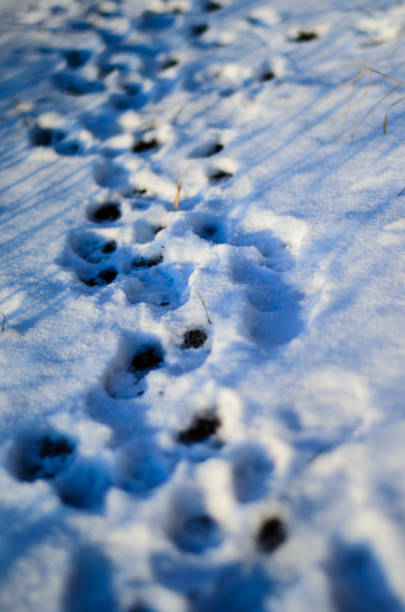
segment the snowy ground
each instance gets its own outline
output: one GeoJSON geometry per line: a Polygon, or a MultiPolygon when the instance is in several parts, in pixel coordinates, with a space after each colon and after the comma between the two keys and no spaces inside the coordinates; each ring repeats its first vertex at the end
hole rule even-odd
{"type": "Polygon", "coordinates": [[[405,420],[403,412],[405,344],[405,181],[403,104],[405,72],[403,67],[405,7],[391,0],[226,0],[18,1],[2,0],[0,7],[0,200],[1,244],[0,311],[8,317],[0,338],[0,533],[0,610],[18,612],[202,612],[405,611],[405,420]],[[391,78],[369,71],[342,86],[368,65],[391,78]]]}

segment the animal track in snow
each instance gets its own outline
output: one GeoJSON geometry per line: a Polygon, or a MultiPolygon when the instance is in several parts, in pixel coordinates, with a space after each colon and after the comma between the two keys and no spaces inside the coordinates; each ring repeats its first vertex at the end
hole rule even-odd
{"type": "Polygon", "coordinates": [[[233,465],[233,479],[236,498],[239,502],[244,503],[254,501],[266,495],[268,486],[268,481],[273,469],[273,463],[267,455],[264,449],[257,445],[251,443],[242,446],[235,451],[235,459],[233,465]]]}
{"type": "Polygon", "coordinates": [[[292,36],[292,40],[296,42],[310,42],[319,38],[318,33],[313,30],[299,29],[296,34],[292,36]]]}
{"type": "Polygon", "coordinates": [[[121,216],[121,211],[120,206],[118,202],[106,202],[99,205],[94,206],[93,204],[88,211],[88,218],[92,221],[99,224],[106,223],[111,223],[117,221],[121,216]]]}
{"type": "Polygon", "coordinates": [[[224,7],[219,3],[213,0],[206,2],[203,6],[203,10],[207,12],[212,12],[220,10],[224,7]]]}
{"type": "Polygon", "coordinates": [[[52,149],[59,155],[64,156],[71,156],[84,154],[85,146],[81,140],[75,137],[70,137],[66,131],[57,127],[46,127],[36,124],[29,130],[29,138],[31,146],[36,148],[36,147],[52,149]]]}
{"type": "Polygon", "coordinates": [[[63,51],[63,56],[69,68],[77,69],[83,67],[90,59],[92,54],[91,50],[87,49],[70,49],[63,51]]]}
{"type": "Polygon", "coordinates": [[[163,262],[164,259],[162,254],[160,253],[154,256],[150,257],[137,256],[133,259],[131,263],[132,268],[136,269],[143,268],[150,268],[154,266],[158,265],[163,262]]]}
{"type": "Polygon", "coordinates": [[[221,142],[214,140],[198,147],[192,150],[189,156],[192,159],[211,157],[218,154],[224,149],[224,145],[221,142]]]}
{"type": "Polygon", "coordinates": [[[226,242],[227,236],[226,227],[221,217],[211,213],[193,213],[190,217],[190,221],[193,231],[201,238],[215,244],[221,244],[226,242]]]}
{"type": "Polygon", "coordinates": [[[204,23],[199,23],[192,26],[191,27],[191,34],[196,37],[200,37],[201,36],[206,32],[207,32],[209,28],[208,24],[204,23]]]}
{"type": "Polygon", "coordinates": [[[59,496],[63,503],[78,509],[89,510],[98,510],[102,507],[107,490],[111,484],[111,480],[109,476],[99,464],[93,461],[83,459],[77,461],[55,481],[55,486],[59,496]]]}
{"type": "Polygon", "coordinates": [[[259,78],[262,82],[266,82],[274,79],[275,78],[275,74],[273,70],[270,68],[266,68],[262,70],[259,76],[259,78]]]}
{"type": "MultiPolygon", "coordinates": [[[[90,513],[103,511],[107,494],[125,496],[142,509],[145,499],[168,493],[169,507],[162,508],[164,537],[176,556],[174,574],[183,557],[203,563],[229,536],[201,491],[176,478],[182,463],[192,467],[218,453],[229,467],[231,503],[251,506],[270,493],[274,466],[265,448],[253,443],[241,443],[227,451],[223,413],[205,406],[217,406],[216,398],[193,405],[193,416],[175,428],[152,430],[153,395],[160,396],[162,409],[171,410],[170,388],[187,388],[188,374],[199,367],[202,374],[215,370],[216,327],[200,304],[193,301],[208,258],[215,258],[239,296],[241,325],[250,341],[267,350],[290,342],[300,330],[300,295],[282,277],[288,262],[284,245],[268,229],[238,229],[236,220],[226,218],[227,200],[203,202],[201,187],[225,194],[237,181],[237,162],[223,155],[231,147],[228,126],[219,121],[206,125],[202,117],[194,138],[181,143],[183,124],[170,118],[173,108],[172,92],[188,95],[181,81],[183,77],[196,97],[209,91],[214,103],[228,105],[231,113],[233,99],[221,96],[217,84],[200,83],[184,51],[165,41],[178,24],[193,53],[202,48],[216,27],[214,15],[226,6],[216,2],[204,2],[197,9],[213,15],[196,18],[195,6],[190,15],[149,9],[133,19],[128,33],[114,35],[113,21],[120,5],[93,6],[89,24],[100,40],[101,52],[90,57],[83,48],[61,51],[67,67],[52,77],[58,90],[77,96],[106,92],[94,99],[96,107],[81,113],[78,120],[94,135],[93,187],[99,191],[85,211],[84,227],[70,234],[66,251],[69,264],[81,281],[94,289],[82,288],[84,295],[118,298],[134,324],[132,333],[123,329],[117,352],[105,369],[92,406],[94,415],[116,433],[113,449],[116,461],[112,470],[93,459],[66,459],[66,467],[55,471],[53,485],[68,514],[74,510],[90,513]],[[185,182],[179,213],[172,212],[176,169],[167,169],[165,153],[179,146],[183,156],[201,164],[201,183],[189,198],[185,182]],[[164,322],[165,333],[147,333],[164,322]],[[130,431],[119,437],[132,415],[130,431]],[[86,78],[98,71],[100,80],[86,78]],[[160,111],[166,128],[160,130],[160,111]]],[[[262,610],[271,584],[260,568],[242,561],[210,567],[207,580],[188,593],[187,583],[176,589],[189,598],[190,611],[237,609],[241,602],[247,609],[262,610]]],[[[240,75],[237,64],[224,67],[223,80],[231,93],[255,88],[271,92],[271,87],[259,84],[276,78],[270,63],[240,75]]],[[[270,553],[284,543],[287,531],[281,518],[270,516],[251,535],[252,544],[263,553],[270,553]]],[[[116,604],[102,554],[84,553],[77,558],[85,576],[100,572],[107,582],[104,594],[112,610],[116,604]]],[[[68,612],[85,607],[97,607],[83,585],[78,572],[72,572],[73,593],[68,612]]],[[[58,147],[68,141],[67,134],[56,143],[54,132],[43,134],[44,146],[58,147]]],[[[179,394],[178,402],[188,401],[179,394]]]]}
{"type": "Polygon", "coordinates": [[[163,352],[158,346],[149,345],[139,348],[131,361],[129,369],[135,375],[138,380],[154,369],[161,367],[163,363],[163,352]]]}
{"type": "Polygon", "coordinates": [[[158,487],[168,480],[171,475],[174,465],[173,459],[166,453],[162,452],[155,443],[151,442],[144,436],[142,440],[140,439],[130,443],[121,451],[119,463],[119,481],[122,488],[131,493],[139,495],[149,495],[158,487]]]}
{"type": "Polygon", "coordinates": [[[158,225],[147,220],[142,218],[139,219],[134,222],[134,239],[136,243],[144,244],[153,241],[155,237],[158,233],[164,229],[164,226],[158,225]]]}
{"type": "Polygon", "coordinates": [[[159,339],[151,335],[138,333],[134,338],[128,340],[123,339],[117,356],[113,363],[108,367],[104,380],[105,389],[109,396],[113,398],[120,399],[130,398],[142,395],[146,391],[147,387],[146,379],[150,373],[165,366],[165,355],[159,339]]]}
{"type": "Polygon", "coordinates": [[[216,521],[206,511],[202,497],[199,491],[191,487],[185,487],[178,491],[172,502],[172,507],[168,519],[167,531],[169,536],[177,546],[180,549],[186,552],[197,554],[204,552],[206,549],[217,546],[221,543],[222,537],[221,531],[216,521]]]}
{"type": "Polygon", "coordinates": [[[237,282],[245,285],[247,302],[246,317],[246,324],[251,336],[257,343],[270,348],[282,345],[290,341],[301,331],[302,323],[300,316],[301,307],[300,306],[301,294],[293,287],[284,282],[280,273],[259,264],[254,260],[249,260],[242,257],[235,257],[232,266],[233,279],[237,282]]]}
{"type": "Polygon", "coordinates": [[[161,62],[160,67],[160,71],[164,72],[169,70],[177,66],[178,66],[179,62],[176,58],[172,57],[168,57],[161,62]]]}
{"type": "Polygon", "coordinates": [[[92,264],[99,263],[109,258],[117,249],[117,245],[116,241],[97,234],[93,232],[88,231],[73,234],[70,238],[70,247],[77,255],[87,262],[92,264]]]}
{"type": "Polygon", "coordinates": [[[206,413],[198,414],[192,421],[189,426],[178,434],[178,439],[181,443],[186,444],[199,443],[205,441],[215,434],[221,423],[220,418],[214,413],[208,412],[206,413]]]}
{"type": "Polygon", "coordinates": [[[162,264],[160,265],[147,268],[135,268],[134,275],[127,279],[124,290],[130,303],[137,304],[142,302],[147,303],[156,307],[163,307],[169,309],[174,309],[178,308],[186,302],[189,296],[188,279],[192,272],[191,266],[187,264],[162,264]]]}
{"type": "Polygon", "coordinates": [[[79,547],[71,562],[71,569],[64,589],[63,598],[63,605],[60,609],[64,612],[84,612],[93,610],[115,612],[119,609],[113,586],[113,567],[105,555],[97,547],[87,545],[79,547]]]}
{"type": "Polygon", "coordinates": [[[142,30],[146,30],[159,31],[169,28],[174,25],[175,19],[175,15],[169,13],[161,12],[156,12],[152,10],[147,10],[141,15],[140,22],[141,22],[140,27],[142,30]]]}
{"type": "Polygon", "coordinates": [[[155,151],[161,147],[161,143],[155,138],[141,140],[134,144],[132,151],[139,154],[142,153],[149,153],[155,151]]]}
{"type": "Polygon", "coordinates": [[[116,278],[118,274],[118,272],[114,267],[110,266],[106,268],[104,268],[95,274],[95,275],[90,273],[89,275],[85,274],[81,276],[82,282],[91,287],[100,286],[100,287],[111,284],[116,278]]]}
{"type": "Polygon", "coordinates": [[[209,179],[211,183],[215,184],[217,183],[226,181],[232,178],[233,174],[230,172],[224,169],[218,168],[212,170],[209,174],[209,179]]]}
{"type": "Polygon", "coordinates": [[[199,348],[204,345],[208,337],[206,332],[203,330],[198,328],[194,328],[184,333],[184,338],[183,347],[187,349],[188,348],[199,348]]]}
{"type": "Polygon", "coordinates": [[[94,165],[93,172],[95,181],[100,187],[117,188],[127,184],[128,182],[129,174],[126,168],[111,160],[105,158],[105,160],[98,162],[94,165]]]}
{"type": "Polygon", "coordinates": [[[381,610],[399,611],[404,607],[397,597],[387,579],[376,554],[372,547],[363,542],[347,543],[337,540],[333,545],[331,555],[327,565],[333,604],[337,610],[355,610],[360,605],[371,612],[377,612],[381,610]]]}
{"type": "Polygon", "coordinates": [[[66,132],[60,129],[48,128],[37,125],[30,130],[30,139],[32,146],[37,147],[55,147],[59,143],[64,140],[67,136],[66,132]]]}
{"type": "Polygon", "coordinates": [[[271,516],[273,517],[266,518],[261,525],[257,535],[257,544],[260,550],[267,553],[271,553],[284,543],[287,538],[287,534],[285,526],[282,520],[276,516],[271,516]]]}
{"type": "Polygon", "coordinates": [[[112,265],[109,261],[112,257],[115,263],[119,263],[119,256],[117,252],[117,244],[115,240],[95,233],[90,231],[73,233],[70,237],[65,257],[66,264],[74,270],[81,281],[89,287],[102,287],[110,284],[117,278],[119,271],[116,265],[112,265]]]}
{"type": "Polygon", "coordinates": [[[72,74],[66,71],[61,71],[53,74],[53,82],[57,89],[64,93],[74,96],[80,96],[98,93],[102,92],[105,88],[103,83],[100,81],[91,81],[76,74],[72,74]]]}
{"type": "Polygon", "coordinates": [[[11,465],[13,473],[21,480],[32,481],[40,478],[45,479],[51,479],[68,467],[75,455],[75,443],[68,436],[53,430],[45,430],[32,433],[26,433],[17,440],[12,450],[11,457],[11,465]]]}

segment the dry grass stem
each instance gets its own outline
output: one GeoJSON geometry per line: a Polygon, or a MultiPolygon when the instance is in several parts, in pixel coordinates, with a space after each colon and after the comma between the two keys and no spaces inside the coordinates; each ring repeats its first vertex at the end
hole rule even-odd
{"type": "Polygon", "coordinates": [[[176,190],[173,208],[175,211],[178,210],[180,201],[180,196],[182,184],[182,182],[183,181],[179,180],[176,185],[176,190]]]}
{"type": "Polygon", "coordinates": [[[206,314],[207,320],[210,325],[212,324],[212,321],[209,315],[207,307],[205,302],[200,292],[198,291],[197,291],[203,306],[206,314]]]}
{"type": "MultiPolygon", "coordinates": [[[[347,87],[351,87],[351,91],[345,107],[343,126],[340,136],[341,137],[346,133],[350,115],[355,106],[354,114],[352,115],[350,136],[353,141],[359,129],[376,108],[380,105],[399,89],[405,86],[405,82],[390,75],[370,67],[364,67],[360,72],[337,87],[331,92],[322,97],[319,103],[323,102],[342,89],[347,87]],[[384,81],[390,82],[393,86],[373,104],[361,115],[365,100],[369,93],[384,81]],[[357,98],[354,104],[359,85],[363,83],[365,76],[366,80],[364,89],[357,98]],[[373,76],[378,78],[373,80],[373,76]]],[[[389,106],[384,116],[383,131],[386,135],[389,110],[405,98],[401,98],[389,106]]]]}
{"type": "Polygon", "coordinates": [[[178,210],[180,201],[181,191],[184,180],[185,177],[189,169],[191,164],[189,164],[186,168],[181,178],[178,179],[176,183],[176,189],[173,207],[174,211],[178,210]]]}

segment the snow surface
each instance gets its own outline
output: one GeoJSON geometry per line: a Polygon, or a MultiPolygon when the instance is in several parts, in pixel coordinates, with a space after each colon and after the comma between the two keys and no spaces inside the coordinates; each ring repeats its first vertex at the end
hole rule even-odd
{"type": "Polygon", "coordinates": [[[0,7],[0,128],[1,312],[8,316],[0,341],[1,466],[0,471],[0,610],[5,611],[259,612],[342,611],[392,612],[405,610],[405,421],[403,416],[405,340],[403,85],[405,6],[391,0],[273,0],[127,0],[103,2],[2,0],[0,7]],[[179,208],[174,209],[177,188],[180,192],[179,208]]]}

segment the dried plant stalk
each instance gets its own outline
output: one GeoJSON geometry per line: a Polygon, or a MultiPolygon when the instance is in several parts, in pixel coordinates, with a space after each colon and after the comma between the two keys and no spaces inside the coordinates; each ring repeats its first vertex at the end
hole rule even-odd
{"type": "MultiPolygon", "coordinates": [[[[351,87],[351,91],[345,107],[344,122],[341,137],[347,132],[347,127],[351,111],[355,105],[354,113],[352,117],[350,134],[352,141],[361,126],[373,112],[377,108],[400,88],[405,86],[405,82],[392,76],[371,67],[365,67],[357,74],[340,85],[321,99],[321,103],[345,87],[351,87]],[[362,108],[367,95],[385,80],[394,85],[362,114],[362,108]],[[358,87],[366,76],[367,81],[364,89],[354,104],[356,94],[358,87]],[[378,77],[374,82],[373,77],[378,77]]],[[[387,134],[387,125],[389,112],[392,107],[401,102],[405,98],[401,97],[400,99],[390,105],[385,113],[383,125],[383,133],[387,134]]]]}

